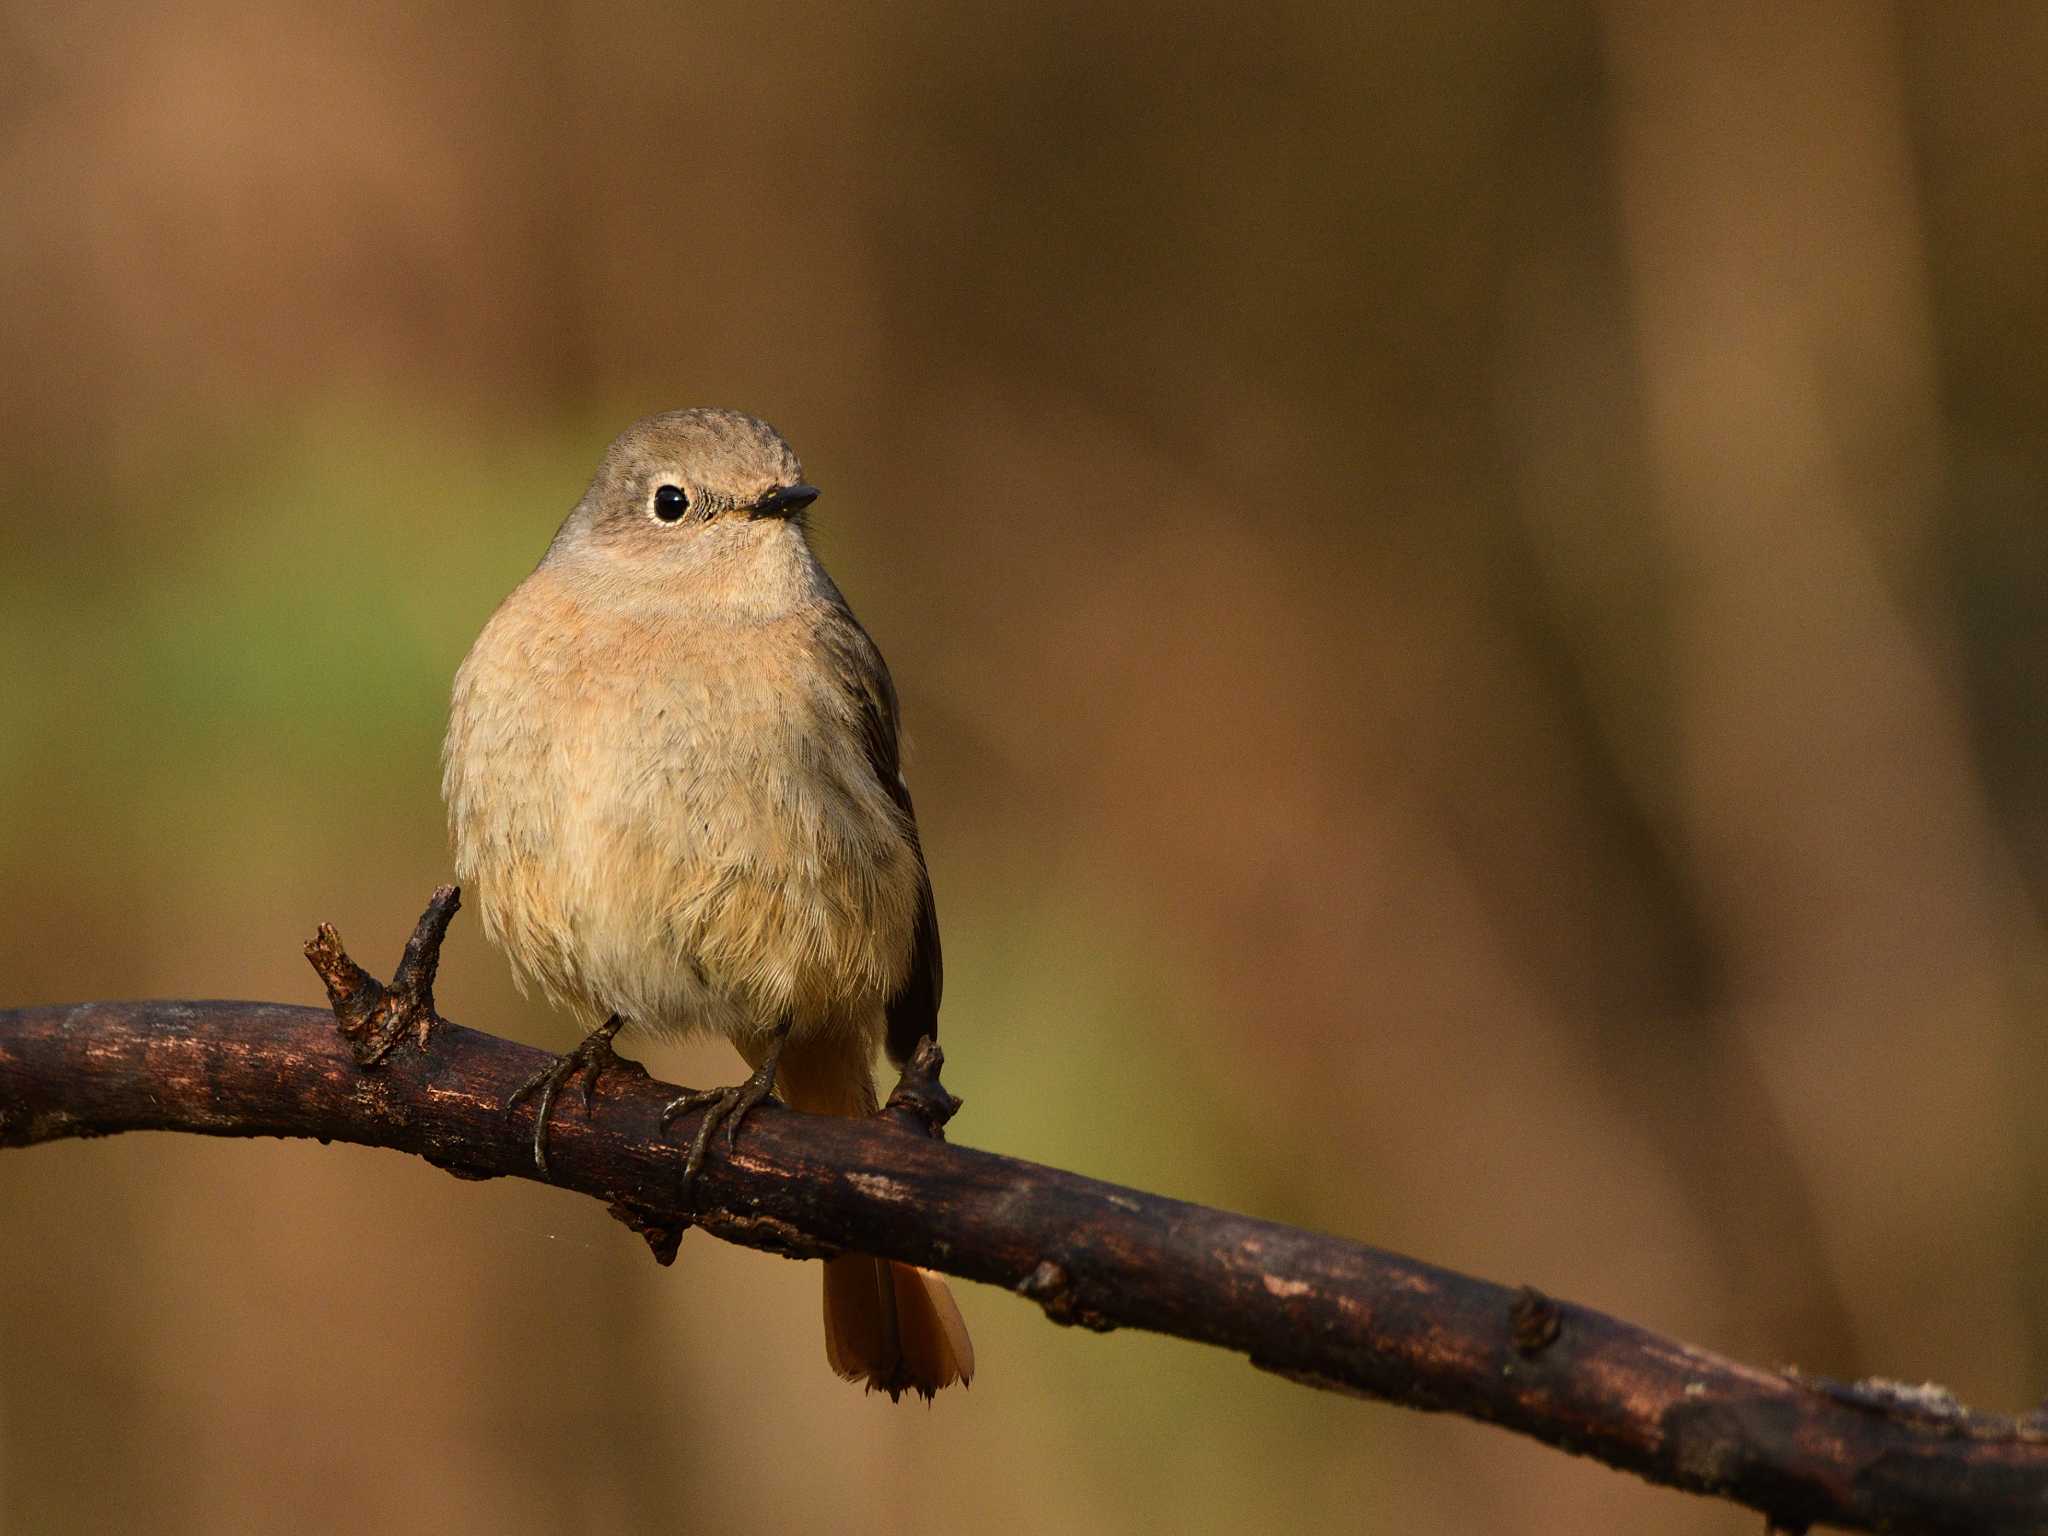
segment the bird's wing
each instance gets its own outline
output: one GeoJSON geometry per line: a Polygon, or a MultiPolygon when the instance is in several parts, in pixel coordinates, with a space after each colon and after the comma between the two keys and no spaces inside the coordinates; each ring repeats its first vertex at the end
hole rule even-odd
{"type": "Polygon", "coordinates": [[[911,967],[902,986],[886,1005],[887,1026],[885,1045],[890,1060],[900,1066],[907,1061],[921,1037],[936,1038],[943,976],[941,948],[932,886],[918,837],[911,795],[901,772],[898,701],[892,678],[879,651],[849,611],[840,607],[824,636],[837,679],[853,707],[870,769],[901,812],[905,829],[918,862],[920,896],[911,967]]]}

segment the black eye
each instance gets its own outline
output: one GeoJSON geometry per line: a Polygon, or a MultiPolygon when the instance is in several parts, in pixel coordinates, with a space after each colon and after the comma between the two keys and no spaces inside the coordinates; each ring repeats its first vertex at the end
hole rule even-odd
{"type": "Polygon", "coordinates": [[[664,522],[675,522],[683,517],[688,508],[688,499],[681,487],[671,484],[663,484],[656,490],[654,498],[654,514],[664,522]]]}

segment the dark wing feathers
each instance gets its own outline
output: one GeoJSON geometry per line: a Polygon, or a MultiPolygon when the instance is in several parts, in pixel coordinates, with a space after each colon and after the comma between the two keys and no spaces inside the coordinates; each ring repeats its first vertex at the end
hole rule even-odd
{"type": "Polygon", "coordinates": [[[902,813],[910,841],[918,859],[921,880],[920,903],[911,967],[903,986],[886,1004],[887,1027],[885,1045],[889,1058],[899,1066],[907,1060],[923,1036],[937,1037],[942,980],[942,958],[933,891],[918,838],[911,795],[901,773],[898,700],[886,662],[849,611],[840,607],[821,635],[840,687],[854,707],[869,766],[902,813]]]}
{"type": "MultiPolygon", "coordinates": [[[[928,1036],[936,1041],[942,985],[942,957],[934,898],[929,875],[926,871],[921,881],[919,914],[914,943],[912,966],[904,986],[888,1004],[885,1047],[891,1061],[900,1066],[906,1063],[921,1039],[928,1036]]],[[[912,814],[910,796],[899,775],[895,781],[901,792],[898,798],[908,818],[912,814]]],[[[912,842],[917,849],[921,871],[925,865],[912,821],[912,842]]]]}

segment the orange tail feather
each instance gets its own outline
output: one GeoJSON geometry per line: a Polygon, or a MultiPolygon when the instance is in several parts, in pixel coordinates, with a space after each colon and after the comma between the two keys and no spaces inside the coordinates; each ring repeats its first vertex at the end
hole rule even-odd
{"type": "MultiPolygon", "coordinates": [[[[888,1392],[893,1400],[909,1389],[929,1399],[943,1387],[971,1382],[975,1366],[973,1346],[957,1303],[943,1278],[926,1269],[858,1254],[844,1254],[825,1262],[823,1307],[827,1361],[842,1378],[888,1392]]],[[[790,1106],[806,1112],[858,1116],[874,1113],[877,1103],[865,1050],[857,1058],[825,1048],[805,1050],[792,1042],[779,1062],[778,1085],[790,1106]]]]}
{"type": "Polygon", "coordinates": [[[869,1390],[886,1390],[894,1400],[910,1389],[929,1399],[946,1385],[971,1383],[974,1367],[973,1349],[964,1321],[947,1285],[939,1275],[908,1265],[849,1253],[825,1262],[824,1312],[827,1359],[843,1379],[864,1381],[869,1390]]]}

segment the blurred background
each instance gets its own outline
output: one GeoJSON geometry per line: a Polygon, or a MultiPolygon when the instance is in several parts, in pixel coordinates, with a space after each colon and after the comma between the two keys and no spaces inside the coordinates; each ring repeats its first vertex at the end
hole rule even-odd
{"type": "MultiPolygon", "coordinates": [[[[1346,1235],[1584,1302],[1748,1361],[1945,1382],[1980,1408],[2024,1410],[2048,1385],[2048,1141],[2041,904],[2048,864],[2048,8],[1837,3],[1095,6],[0,4],[0,1004],[146,995],[321,1000],[298,947],[323,919],[386,970],[447,860],[436,764],[449,678],[492,606],[534,563],[614,431],[649,409],[726,403],[775,421],[823,488],[817,543],[896,670],[947,949],[946,1039],[960,1141],[1346,1235]]],[[[983,1374],[928,1410],[863,1398],[825,1371],[814,1271],[693,1236],[667,1271],[593,1202],[356,1148],[135,1136],[0,1156],[0,1527],[9,1532],[437,1529],[1754,1531],[1757,1521],[1475,1425],[1306,1391],[1185,1343],[1053,1329],[1024,1301],[963,1285],[983,1374]]],[[[462,916],[439,989],[451,1017],[537,1042],[568,1043],[462,916]]],[[[640,1046],[671,1080],[732,1081],[731,1051],[640,1046]]]]}

